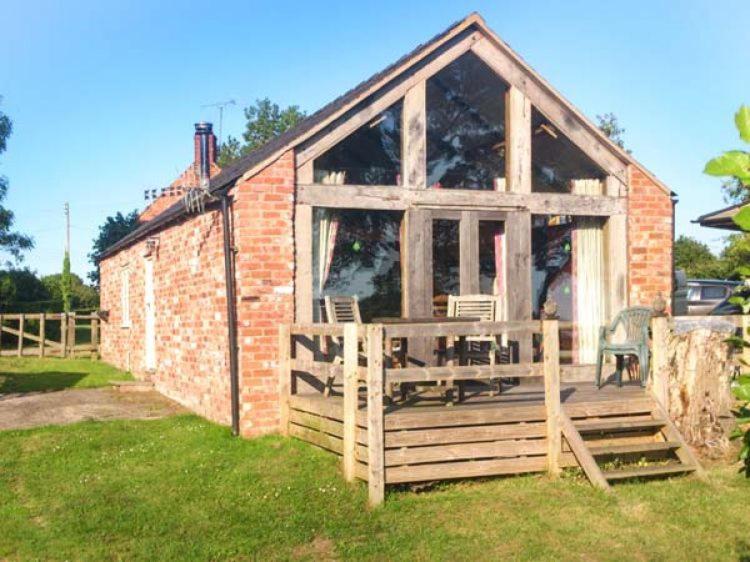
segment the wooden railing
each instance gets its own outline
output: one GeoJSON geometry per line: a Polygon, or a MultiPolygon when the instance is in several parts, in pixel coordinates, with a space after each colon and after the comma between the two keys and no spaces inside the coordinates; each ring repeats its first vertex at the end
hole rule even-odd
{"type": "Polygon", "coordinates": [[[0,356],[51,356],[66,357],[89,356],[97,358],[99,353],[100,320],[98,314],[60,313],[0,313],[0,356]],[[15,338],[14,345],[10,348],[4,347],[5,333],[15,338]]]}
{"type": "Polygon", "coordinates": [[[396,383],[457,382],[507,377],[544,377],[548,471],[555,473],[560,471],[561,431],[559,424],[560,400],[559,321],[553,320],[516,322],[477,322],[433,324],[342,324],[298,324],[281,326],[279,334],[279,373],[281,404],[280,428],[283,434],[290,434],[290,404],[297,391],[295,373],[302,372],[322,382],[336,380],[343,383],[343,406],[341,410],[326,407],[327,415],[321,416],[320,423],[332,428],[326,434],[336,433],[337,437],[320,439],[322,445],[341,453],[345,479],[352,480],[357,476],[368,481],[370,503],[375,506],[383,501],[386,481],[385,475],[386,419],[388,403],[385,390],[396,383]],[[506,336],[513,333],[543,334],[543,361],[511,364],[477,365],[448,365],[392,368],[393,358],[389,355],[392,341],[407,338],[446,338],[447,357],[451,356],[452,348],[471,336],[506,336]],[[325,338],[337,338],[344,357],[325,357],[325,338]],[[361,382],[365,388],[366,411],[361,411],[361,382]]]}

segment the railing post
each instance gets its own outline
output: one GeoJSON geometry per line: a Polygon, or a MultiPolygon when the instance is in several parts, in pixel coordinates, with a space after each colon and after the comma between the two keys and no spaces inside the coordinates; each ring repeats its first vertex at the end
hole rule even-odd
{"type": "Polygon", "coordinates": [[[46,333],[46,313],[40,313],[40,319],[39,332],[40,342],[39,353],[40,357],[45,357],[46,333]]]}
{"type": "Polygon", "coordinates": [[[547,459],[548,473],[553,477],[560,474],[560,458],[562,451],[562,441],[560,421],[561,404],[560,399],[560,373],[559,350],[559,322],[556,316],[557,308],[554,302],[548,300],[544,307],[545,318],[542,323],[543,339],[543,356],[545,403],[547,422],[547,459]]]}
{"type": "Polygon", "coordinates": [[[18,343],[17,354],[20,358],[23,354],[23,350],[24,328],[25,318],[22,312],[19,316],[19,324],[18,343]]]}
{"type": "Polygon", "coordinates": [[[60,326],[61,348],[60,352],[62,357],[67,357],[68,351],[68,317],[67,313],[60,313],[60,326]]]}
{"type": "Polygon", "coordinates": [[[657,300],[654,304],[654,315],[651,320],[652,340],[652,348],[651,371],[652,373],[651,384],[652,393],[661,406],[668,412],[669,410],[669,390],[667,357],[669,341],[669,320],[663,307],[659,306],[661,301],[657,300]]]}
{"type": "Polygon", "coordinates": [[[354,323],[346,323],[344,327],[343,350],[344,356],[343,375],[343,471],[345,480],[349,482],[354,481],[355,473],[356,430],[358,403],[358,354],[358,325],[354,323]]]}
{"type": "Polygon", "coordinates": [[[291,384],[291,332],[289,324],[281,324],[279,327],[278,351],[279,355],[278,362],[279,386],[280,413],[279,424],[279,431],[283,436],[288,436],[289,432],[290,406],[291,384]]]}
{"type": "Polygon", "coordinates": [[[368,482],[369,502],[371,506],[377,506],[384,501],[385,482],[384,463],[384,416],[383,393],[383,326],[379,324],[372,324],[367,326],[367,401],[368,465],[368,482]]]}

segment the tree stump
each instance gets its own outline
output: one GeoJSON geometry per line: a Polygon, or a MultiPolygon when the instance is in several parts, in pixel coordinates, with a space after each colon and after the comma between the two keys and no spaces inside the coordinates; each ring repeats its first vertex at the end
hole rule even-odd
{"type": "Polygon", "coordinates": [[[733,359],[731,346],[724,341],[735,332],[735,325],[724,320],[710,318],[682,319],[674,320],[668,343],[668,408],[670,416],[687,441],[703,455],[709,458],[720,458],[726,455],[730,448],[729,435],[733,421],[731,410],[733,403],[730,386],[737,362],[733,359]]]}

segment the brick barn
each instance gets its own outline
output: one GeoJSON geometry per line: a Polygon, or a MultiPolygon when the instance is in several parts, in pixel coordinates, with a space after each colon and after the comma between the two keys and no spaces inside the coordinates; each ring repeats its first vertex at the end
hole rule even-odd
{"type": "MultiPolygon", "coordinates": [[[[578,328],[560,342],[570,361],[586,366],[594,363],[598,327],[626,306],[651,304],[660,292],[669,301],[672,290],[673,193],[625,151],[618,147],[503,42],[473,13],[307,118],[298,125],[221,171],[214,165],[215,141],[208,124],[196,126],[195,163],[144,211],[142,226],[107,250],[101,264],[101,309],[106,312],[101,335],[101,359],[154,382],[156,389],[202,415],[248,436],[275,431],[279,420],[277,360],[279,323],[322,321],[321,298],[333,295],[357,296],[364,323],[377,316],[430,317],[444,314],[447,295],[497,294],[503,320],[537,319],[548,296],[558,303],[561,320],[573,321],[578,328]]],[[[519,354],[532,354],[531,342],[521,344],[519,354]]]]}

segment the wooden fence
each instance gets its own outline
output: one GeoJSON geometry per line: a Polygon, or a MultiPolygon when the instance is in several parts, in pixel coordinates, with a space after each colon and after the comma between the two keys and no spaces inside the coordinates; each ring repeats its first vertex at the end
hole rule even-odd
{"type": "Polygon", "coordinates": [[[99,351],[100,319],[96,313],[83,314],[75,313],[37,313],[33,314],[17,313],[0,313],[0,356],[35,356],[78,357],[87,356],[98,359],[99,351]],[[10,339],[11,346],[6,345],[10,339]]]}

